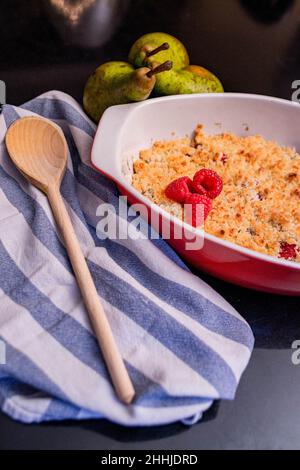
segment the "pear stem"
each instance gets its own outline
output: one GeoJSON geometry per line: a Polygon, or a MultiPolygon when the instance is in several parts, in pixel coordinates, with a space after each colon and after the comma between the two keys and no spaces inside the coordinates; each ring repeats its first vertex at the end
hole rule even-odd
{"type": "Polygon", "coordinates": [[[154,55],[163,50],[165,50],[169,49],[170,45],[166,42],[164,43],[158,47],[151,51],[146,52],[146,57],[150,57],[154,55]]]}
{"type": "Polygon", "coordinates": [[[157,66],[148,72],[146,75],[149,78],[153,77],[152,76],[165,71],[172,69],[173,65],[172,61],[169,60],[157,66]]]}

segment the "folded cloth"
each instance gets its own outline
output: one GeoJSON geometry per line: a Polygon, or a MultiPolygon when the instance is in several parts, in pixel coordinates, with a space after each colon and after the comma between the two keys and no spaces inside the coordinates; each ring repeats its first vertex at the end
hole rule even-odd
{"type": "Polygon", "coordinates": [[[138,239],[114,240],[97,236],[97,207],[105,202],[116,207],[115,216],[117,224],[129,224],[133,217],[126,218],[118,212],[118,193],[114,184],[92,169],[89,159],[95,128],[75,100],[65,94],[57,91],[47,93],[19,107],[4,104],[0,120],[0,349],[7,352],[0,369],[0,404],[3,412],[22,422],[38,422],[51,420],[103,418],[128,426],[159,425],[180,420],[193,424],[217,399],[233,399],[241,376],[249,360],[253,346],[253,335],[247,323],[228,303],[198,277],[193,275],[163,240],[138,239]],[[63,129],[69,148],[68,165],[61,189],[68,210],[125,363],[135,387],[137,396],[133,404],[127,407],[116,398],[96,340],[94,336],[65,250],[58,233],[45,195],[29,184],[13,165],[7,153],[4,140],[7,127],[18,118],[35,114],[50,118],[63,129]]]}

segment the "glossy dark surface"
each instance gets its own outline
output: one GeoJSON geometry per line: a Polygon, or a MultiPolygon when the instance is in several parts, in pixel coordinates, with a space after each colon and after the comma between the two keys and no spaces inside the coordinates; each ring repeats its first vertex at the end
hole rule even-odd
{"type": "MultiPolygon", "coordinates": [[[[0,3],[0,79],[5,81],[7,86],[7,102],[17,105],[47,90],[60,89],[81,100],[83,86],[88,75],[101,62],[112,59],[125,59],[132,42],[143,33],[158,30],[166,31],[179,37],[187,46],[193,63],[203,65],[215,72],[222,80],[226,90],[264,94],[291,99],[293,80],[300,80],[300,0],[165,0],[161,2],[153,0],[124,0],[96,1],[99,16],[88,8],[76,26],[60,15],[53,5],[64,3],[58,0],[7,0],[0,3]]],[[[0,414],[0,449],[178,449],[217,449],[260,448],[275,449],[300,448],[300,366],[293,365],[291,359],[291,343],[300,337],[300,299],[258,293],[224,283],[200,274],[206,280],[244,315],[253,328],[256,338],[256,347],[249,366],[242,379],[235,401],[218,403],[207,414],[202,422],[189,429],[179,424],[153,429],[126,429],[104,422],[67,423],[26,426],[12,421],[0,414]]]]}

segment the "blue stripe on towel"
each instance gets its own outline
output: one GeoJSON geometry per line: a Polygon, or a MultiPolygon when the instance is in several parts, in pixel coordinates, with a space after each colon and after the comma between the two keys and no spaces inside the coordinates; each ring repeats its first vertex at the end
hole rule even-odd
{"type": "MultiPolygon", "coordinates": [[[[52,399],[49,405],[46,410],[41,417],[43,420],[47,421],[59,418],[59,420],[74,420],[79,418],[80,412],[80,408],[71,405],[69,402],[55,399],[52,399]]],[[[96,417],[101,417],[101,414],[96,417]]]]}
{"type": "Polygon", "coordinates": [[[19,118],[19,116],[17,112],[15,110],[13,106],[9,105],[3,105],[2,111],[5,121],[7,129],[13,122],[19,118]]]}
{"type": "Polygon", "coordinates": [[[23,353],[15,348],[1,335],[0,338],[6,344],[6,351],[7,363],[4,365],[0,365],[0,395],[3,394],[5,399],[11,396],[15,392],[23,393],[25,391],[24,395],[27,395],[37,390],[47,392],[62,399],[67,400],[67,397],[61,388],[49,378],[49,376],[42,370],[23,353]],[[4,379],[5,388],[2,388],[2,379],[4,379]],[[9,377],[11,379],[10,383],[6,382],[9,377]],[[30,382],[28,382],[28,377],[30,377],[30,382]]]}
{"type": "Polygon", "coordinates": [[[93,138],[95,131],[89,123],[75,108],[65,101],[61,100],[44,98],[36,98],[36,99],[25,104],[20,107],[41,115],[50,119],[57,120],[66,120],[68,124],[77,127],[93,138]]]}

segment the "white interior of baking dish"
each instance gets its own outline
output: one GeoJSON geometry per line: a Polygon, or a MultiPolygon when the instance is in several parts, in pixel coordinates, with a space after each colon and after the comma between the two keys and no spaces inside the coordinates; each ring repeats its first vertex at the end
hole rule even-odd
{"type": "Polygon", "coordinates": [[[275,140],[281,144],[300,148],[300,134],[299,130],[300,118],[300,106],[294,103],[267,97],[248,95],[241,95],[224,94],[220,95],[195,95],[170,97],[146,101],[137,105],[127,107],[128,114],[126,119],[121,125],[121,142],[122,150],[119,155],[123,162],[122,166],[128,175],[132,169],[131,162],[133,158],[137,158],[140,150],[150,146],[154,140],[173,139],[190,135],[198,123],[204,124],[204,132],[214,134],[226,131],[232,132],[240,136],[257,134],[261,134],[264,138],[275,140]]]}

